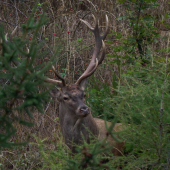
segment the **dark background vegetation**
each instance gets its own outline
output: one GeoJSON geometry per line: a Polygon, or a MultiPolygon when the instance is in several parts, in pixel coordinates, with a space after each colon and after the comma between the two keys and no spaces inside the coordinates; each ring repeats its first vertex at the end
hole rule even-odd
{"type": "Polygon", "coordinates": [[[50,0],[32,1],[0,0],[0,85],[0,169],[107,169],[138,169],[145,170],[170,169],[170,145],[169,126],[170,126],[169,57],[170,4],[168,0],[92,0],[50,0]],[[94,38],[92,34],[84,24],[79,21],[83,18],[94,26],[92,15],[93,13],[99,20],[101,31],[105,29],[105,13],[109,18],[109,33],[105,41],[107,54],[103,63],[89,79],[87,90],[87,103],[91,108],[94,117],[102,118],[112,122],[120,122],[124,124],[127,129],[119,134],[126,143],[122,157],[107,156],[109,162],[105,163],[102,155],[98,154],[103,151],[100,143],[89,145],[85,144],[78,149],[78,153],[73,157],[69,152],[63,141],[59,126],[58,115],[58,101],[53,100],[49,94],[49,90],[54,88],[42,80],[46,77],[55,78],[51,68],[53,63],[61,76],[65,77],[67,83],[72,83],[76,81],[89,64],[94,45],[94,38]],[[17,62],[22,63],[17,66],[17,62]]]}

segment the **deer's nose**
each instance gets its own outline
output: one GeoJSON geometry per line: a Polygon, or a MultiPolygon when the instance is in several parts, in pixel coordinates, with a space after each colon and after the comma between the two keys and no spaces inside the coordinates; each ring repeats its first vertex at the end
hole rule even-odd
{"type": "Polygon", "coordinates": [[[81,114],[85,115],[89,114],[89,108],[85,106],[81,107],[80,110],[81,114]]]}

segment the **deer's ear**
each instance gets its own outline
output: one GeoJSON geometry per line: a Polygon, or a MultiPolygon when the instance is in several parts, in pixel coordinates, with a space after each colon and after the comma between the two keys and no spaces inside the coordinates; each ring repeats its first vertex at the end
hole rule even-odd
{"type": "Polygon", "coordinates": [[[52,90],[51,89],[50,93],[53,98],[57,98],[60,102],[62,98],[62,94],[61,89],[58,89],[56,88],[52,90]]]}
{"type": "Polygon", "coordinates": [[[84,91],[87,81],[87,79],[85,79],[81,81],[80,85],[80,89],[84,91]]]}

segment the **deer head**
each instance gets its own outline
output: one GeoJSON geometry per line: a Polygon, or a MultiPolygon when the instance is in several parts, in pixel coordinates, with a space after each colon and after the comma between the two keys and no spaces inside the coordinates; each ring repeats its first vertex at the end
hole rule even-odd
{"type": "Polygon", "coordinates": [[[87,105],[84,103],[85,99],[85,94],[81,87],[75,84],[71,84],[73,85],[67,85],[63,87],[59,90],[53,90],[52,93],[51,93],[53,97],[56,97],[59,101],[61,105],[69,110],[70,114],[76,118],[82,118],[87,116],[90,112],[90,111],[87,105]]]}

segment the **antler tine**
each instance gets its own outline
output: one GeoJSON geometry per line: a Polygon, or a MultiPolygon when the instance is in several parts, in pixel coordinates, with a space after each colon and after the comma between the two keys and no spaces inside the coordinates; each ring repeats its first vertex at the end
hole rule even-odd
{"type": "Polygon", "coordinates": [[[80,84],[82,80],[88,77],[93,74],[97,67],[95,67],[102,63],[103,60],[105,55],[105,45],[103,40],[104,40],[107,34],[108,30],[108,18],[106,14],[106,29],[103,35],[100,35],[99,30],[98,22],[94,16],[95,15],[92,15],[94,19],[95,25],[94,29],[88,22],[81,19],[82,22],[85,23],[94,34],[95,38],[95,47],[93,53],[92,58],[89,64],[89,65],[85,71],[80,77],[77,81],[76,84],[80,84]],[[99,60],[98,64],[96,66],[96,61],[97,61],[96,59],[98,56],[100,52],[101,47],[103,47],[103,51],[100,59],[99,60]]]}
{"type": "Polygon", "coordinates": [[[87,21],[80,19],[80,21],[81,21],[87,25],[91,31],[94,31],[98,25],[96,19],[94,15],[92,13],[92,17],[93,17],[95,23],[95,27],[93,28],[87,21]]]}
{"type": "Polygon", "coordinates": [[[10,38],[14,36],[17,30],[18,26],[17,25],[10,35],[10,38]]]}
{"type": "Polygon", "coordinates": [[[103,41],[105,39],[108,32],[109,25],[108,16],[106,14],[106,29],[102,36],[103,41]]]}
{"type": "Polygon", "coordinates": [[[5,41],[7,42],[8,41],[7,38],[8,33],[6,33],[5,36],[5,41]]]}
{"type": "Polygon", "coordinates": [[[55,68],[56,67],[52,66],[53,71],[58,78],[62,81],[63,86],[66,86],[65,79],[59,75],[55,69],[55,68]]]}
{"type": "Polygon", "coordinates": [[[52,79],[48,78],[44,79],[44,81],[49,83],[58,84],[61,86],[62,86],[62,81],[52,79]]]}
{"type": "MultiPolygon", "coordinates": [[[[12,32],[9,37],[11,40],[11,36],[12,38],[15,34],[17,30],[18,26],[16,26],[12,32]]],[[[8,33],[6,33],[5,38],[6,43],[8,41],[7,37],[8,33]]]]}

